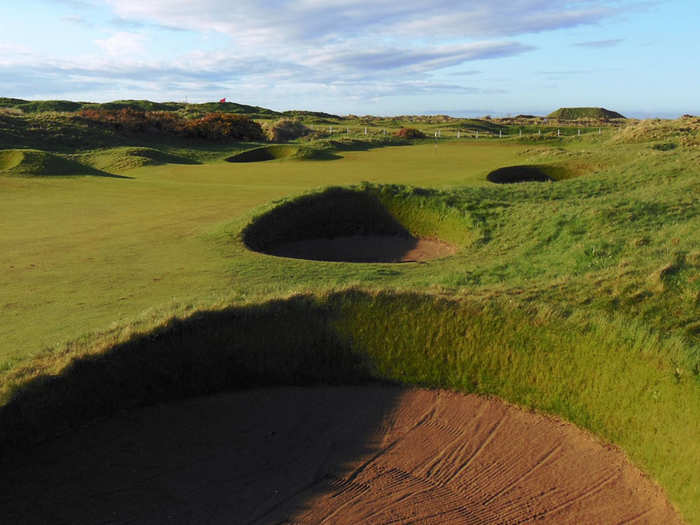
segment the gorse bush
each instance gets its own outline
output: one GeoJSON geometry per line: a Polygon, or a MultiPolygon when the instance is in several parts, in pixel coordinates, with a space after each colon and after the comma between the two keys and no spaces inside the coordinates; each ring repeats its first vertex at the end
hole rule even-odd
{"type": "Polygon", "coordinates": [[[223,140],[227,139],[261,141],[265,139],[263,131],[260,125],[246,116],[226,113],[212,113],[201,118],[188,121],[185,122],[182,128],[186,136],[203,138],[213,140],[223,140]]]}
{"type": "Polygon", "coordinates": [[[412,139],[425,138],[425,134],[419,130],[414,128],[404,127],[400,129],[395,133],[396,136],[408,139],[412,139]]]}
{"type": "Polygon", "coordinates": [[[306,136],[312,133],[311,129],[304,125],[301,121],[293,119],[281,119],[274,122],[269,122],[264,125],[264,130],[268,139],[273,142],[284,142],[306,136]]]}
{"type": "Polygon", "coordinates": [[[224,140],[247,140],[260,141],[265,139],[261,126],[246,116],[226,113],[211,113],[200,118],[192,119],[185,119],[172,112],[162,111],[145,111],[128,108],[123,108],[118,110],[102,109],[85,109],[78,113],[79,118],[95,123],[109,126],[117,130],[138,133],[150,132],[219,141],[224,140]]]}
{"type": "Polygon", "coordinates": [[[182,126],[182,121],[176,115],[166,112],[155,112],[145,111],[129,108],[123,108],[121,109],[85,109],[78,112],[78,117],[92,122],[109,125],[115,129],[134,132],[159,131],[176,133],[182,126]]]}

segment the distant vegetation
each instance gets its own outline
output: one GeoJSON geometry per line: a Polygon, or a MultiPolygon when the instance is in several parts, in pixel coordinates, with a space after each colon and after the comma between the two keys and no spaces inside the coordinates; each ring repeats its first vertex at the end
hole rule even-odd
{"type": "Polygon", "coordinates": [[[126,109],[138,111],[159,111],[180,112],[192,116],[202,116],[208,113],[215,112],[245,114],[255,118],[268,118],[281,115],[281,113],[265,108],[230,102],[214,102],[195,104],[183,102],[166,102],[160,103],[147,100],[120,100],[104,103],[61,101],[30,101],[19,99],[0,97],[0,107],[15,108],[27,113],[35,113],[51,111],[70,112],[89,109],[94,110],[121,110],[126,109]]]}
{"type": "Polygon", "coordinates": [[[395,132],[396,136],[408,139],[412,139],[425,138],[426,134],[417,129],[413,128],[402,127],[402,128],[395,132]]]}
{"type": "Polygon", "coordinates": [[[560,108],[548,115],[547,118],[553,119],[564,120],[593,119],[624,119],[625,117],[619,113],[604,108],[586,107],[574,107],[570,108],[560,108]]]}
{"type": "Polygon", "coordinates": [[[85,109],[77,113],[80,117],[94,123],[106,124],[118,130],[124,130],[132,132],[143,132],[160,133],[207,139],[212,141],[235,140],[261,141],[266,138],[260,125],[246,116],[221,112],[211,113],[199,118],[185,119],[175,113],[163,111],[144,111],[125,108],[120,110],[100,109],[85,109]]]}
{"type": "Polygon", "coordinates": [[[307,136],[314,132],[300,121],[295,119],[285,118],[279,120],[266,122],[263,127],[265,133],[268,139],[273,142],[285,142],[307,136]]]}

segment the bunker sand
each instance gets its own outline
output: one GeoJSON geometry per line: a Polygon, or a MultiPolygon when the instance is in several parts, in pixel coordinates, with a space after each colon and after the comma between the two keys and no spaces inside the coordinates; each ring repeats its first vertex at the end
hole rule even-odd
{"type": "Polygon", "coordinates": [[[563,524],[608,523],[681,523],[659,489],[628,463],[620,451],[602,444],[570,424],[518,409],[497,400],[446,392],[377,387],[287,388],[248,391],[186,401],[129,412],[63,436],[1,466],[0,507],[7,523],[208,523],[213,524],[314,523],[372,523],[477,524],[542,522],[563,524]]]}
{"type": "Polygon", "coordinates": [[[379,235],[367,235],[365,236],[346,236],[329,239],[312,239],[283,243],[268,252],[274,255],[292,258],[326,261],[347,262],[418,262],[450,256],[456,252],[454,247],[439,240],[379,235]]]}

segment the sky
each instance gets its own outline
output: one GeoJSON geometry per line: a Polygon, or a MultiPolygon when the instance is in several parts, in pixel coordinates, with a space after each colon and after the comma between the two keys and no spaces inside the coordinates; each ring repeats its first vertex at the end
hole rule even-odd
{"type": "Polygon", "coordinates": [[[362,115],[448,114],[458,116],[544,115],[560,107],[583,106],[607,107],[630,117],[672,117],[700,112],[700,4],[697,0],[352,0],[0,0],[0,96],[33,100],[62,99],[100,102],[121,99],[203,102],[226,98],[231,101],[279,110],[298,109],[362,115]]]}

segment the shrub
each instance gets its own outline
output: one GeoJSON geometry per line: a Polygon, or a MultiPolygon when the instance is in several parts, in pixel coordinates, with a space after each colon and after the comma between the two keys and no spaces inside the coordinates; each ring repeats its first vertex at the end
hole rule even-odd
{"type": "Polygon", "coordinates": [[[224,140],[228,139],[243,140],[261,141],[265,139],[263,131],[260,125],[246,116],[226,113],[212,113],[200,118],[184,122],[184,135],[213,140],[224,140]]]}
{"type": "Polygon", "coordinates": [[[183,118],[175,113],[167,111],[144,111],[131,108],[124,108],[119,110],[103,109],[86,109],[79,112],[79,117],[97,123],[110,126],[118,130],[141,133],[146,132],[201,138],[211,140],[246,140],[261,141],[265,139],[261,126],[246,116],[223,113],[211,113],[200,118],[188,120],[183,118]]]}
{"type": "Polygon", "coordinates": [[[23,114],[22,110],[18,108],[8,107],[0,107],[0,115],[4,115],[19,116],[23,114]]]}
{"type": "Polygon", "coordinates": [[[419,130],[414,128],[408,128],[404,127],[400,129],[395,133],[396,136],[408,139],[412,139],[425,138],[425,134],[419,130]]]}
{"type": "Polygon", "coordinates": [[[312,133],[311,129],[307,127],[300,121],[292,119],[281,119],[274,122],[269,122],[264,125],[264,130],[268,139],[273,142],[284,142],[305,136],[312,133]]]}

